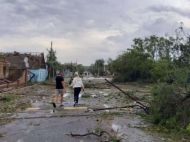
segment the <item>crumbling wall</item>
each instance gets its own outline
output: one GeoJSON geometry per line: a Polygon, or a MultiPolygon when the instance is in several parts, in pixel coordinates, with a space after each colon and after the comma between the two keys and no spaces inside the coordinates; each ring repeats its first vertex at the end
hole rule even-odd
{"type": "Polygon", "coordinates": [[[27,78],[26,80],[27,76],[27,70],[23,70],[21,75],[18,79],[13,81],[5,79],[1,79],[0,82],[0,92],[3,92],[5,89],[5,91],[9,88],[15,88],[26,85],[27,78]]]}
{"type": "Polygon", "coordinates": [[[23,69],[17,69],[11,68],[13,69],[9,69],[9,75],[7,79],[11,81],[15,81],[22,77],[23,73],[25,70],[23,69]]]}
{"type": "Polygon", "coordinates": [[[0,79],[3,79],[4,77],[4,63],[0,61],[0,79]]]}
{"type": "Polygon", "coordinates": [[[27,83],[28,77],[28,71],[29,69],[38,72],[38,73],[36,76],[38,80],[36,81],[44,81],[46,78],[46,65],[44,55],[43,53],[24,53],[15,52],[11,53],[2,53],[2,56],[0,56],[0,93],[2,88],[17,87],[21,85],[25,85],[27,83]],[[25,59],[27,58],[29,66],[26,66],[25,59]]]}

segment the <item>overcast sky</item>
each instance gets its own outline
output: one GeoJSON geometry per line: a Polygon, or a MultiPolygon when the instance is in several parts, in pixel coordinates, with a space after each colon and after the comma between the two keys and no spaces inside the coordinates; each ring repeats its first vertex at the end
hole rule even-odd
{"type": "Polygon", "coordinates": [[[183,21],[185,30],[190,32],[190,0],[0,0],[0,50],[3,52],[11,52],[15,51],[22,52],[43,52],[47,53],[47,50],[50,46],[50,42],[53,41],[53,48],[56,50],[58,59],[61,63],[70,62],[74,62],[81,63],[85,65],[88,65],[101,58],[108,59],[109,57],[114,59],[118,55],[130,47],[133,38],[138,37],[142,37],[154,34],[163,36],[167,33],[172,35],[181,21],[183,21]]]}

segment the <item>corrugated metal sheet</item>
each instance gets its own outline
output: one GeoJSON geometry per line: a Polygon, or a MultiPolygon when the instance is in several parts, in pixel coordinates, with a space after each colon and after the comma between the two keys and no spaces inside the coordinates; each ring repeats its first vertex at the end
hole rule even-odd
{"type": "Polygon", "coordinates": [[[48,71],[45,69],[32,69],[34,70],[30,70],[28,71],[32,73],[29,73],[29,77],[30,75],[29,80],[33,75],[34,74],[35,75],[32,79],[31,81],[34,81],[41,82],[46,80],[48,75],[48,71]]]}

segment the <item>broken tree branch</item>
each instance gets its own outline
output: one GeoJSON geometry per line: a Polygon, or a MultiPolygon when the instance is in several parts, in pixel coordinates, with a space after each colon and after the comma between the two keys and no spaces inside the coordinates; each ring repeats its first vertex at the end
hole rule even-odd
{"type": "Polygon", "coordinates": [[[114,107],[102,108],[97,108],[91,109],[94,111],[108,110],[116,109],[129,108],[140,107],[141,109],[141,106],[137,104],[135,105],[130,105],[118,107],[114,107]]]}
{"type": "Polygon", "coordinates": [[[149,107],[146,106],[140,102],[135,98],[130,95],[128,94],[130,93],[127,93],[120,88],[118,86],[106,79],[105,80],[105,81],[112,85],[112,86],[116,88],[120,91],[126,95],[132,100],[136,102],[138,104],[140,104],[138,105],[142,107],[141,108],[146,112],[144,113],[149,114],[149,107]]]}
{"type": "Polygon", "coordinates": [[[103,142],[108,142],[113,141],[113,139],[116,141],[120,141],[121,139],[122,138],[117,138],[113,136],[108,132],[103,130],[99,131],[101,132],[90,132],[83,134],[73,134],[72,132],[69,134],[65,134],[68,135],[69,135],[73,137],[80,137],[91,136],[92,135],[93,136],[100,137],[100,138],[105,134],[108,136],[107,139],[103,140],[100,141],[103,142]]]}
{"type": "Polygon", "coordinates": [[[99,133],[91,132],[83,134],[73,134],[71,131],[71,134],[67,134],[67,135],[71,135],[72,137],[81,136],[86,136],[93,135],[99,137],[100,137],[104,134],[106,134],[110,137],[112,136],[106,131],[102,131],[99,133]]]}

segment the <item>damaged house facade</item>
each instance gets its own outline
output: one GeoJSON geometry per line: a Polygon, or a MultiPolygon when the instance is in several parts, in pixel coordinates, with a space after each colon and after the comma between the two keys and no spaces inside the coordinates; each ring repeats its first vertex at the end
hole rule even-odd
{"type": "Polygon", "coordinates": [[[0,89],[3,88],[13,86],[17,86],[26,85],[28,81],[34,81],[38,82],[45,81],[48,75],[48,70],[47,72],[46,65],[44,55],[43,53],[21,53],[15,52],[13,53],[1,53],[0,62],[0,89]]]}
{"type": "Polygon", "coordinates": [[[3,79],[8,77],[7,72],[8,65],[3,57],[0,57],[0,79],[3,79]]]}

